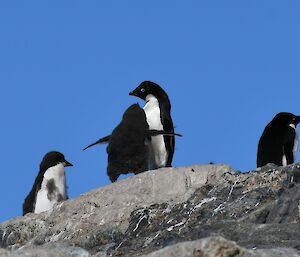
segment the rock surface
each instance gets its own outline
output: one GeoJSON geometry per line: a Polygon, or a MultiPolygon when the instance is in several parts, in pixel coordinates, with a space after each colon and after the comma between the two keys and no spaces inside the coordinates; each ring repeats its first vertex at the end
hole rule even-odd
{"type": "Polygon", "coordinates": [[[57,205],[53,210],[39,214],[29,214],[0,224],[0,256],[150,256],[183,256],[206,257],[218,256],[222,257],[283,256],[300,256],[300,172],[300,163],[285,167],[268,165],[258,170],[247,173],[235,172],[227,165],[198,165],[186,167],[160,169],[143,173],[95,190],[57,205]]]}

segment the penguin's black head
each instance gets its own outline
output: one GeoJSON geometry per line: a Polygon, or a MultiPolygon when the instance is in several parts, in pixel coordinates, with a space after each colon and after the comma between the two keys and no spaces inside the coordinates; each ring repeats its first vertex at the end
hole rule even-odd
{"type": "Polygon", "coordinates": [[[146,97],[149,95],[153,95],[158,99],[167,97],[167,95],[165,91],[157,84],[153,82],[149,81],[144,81],[135,89],[128,94],[131,95],[136,96],[144,100],[146,100],[146,97]]]}
{"type": "Polygon", "coordinates": [[[291,113],[287,112],[280,112],[274,117],[273,121],[274,121],[283,125],[287,125],[294,124],[296,127],[300,121],[300,116],[297,116],[291,113]]]}
{"type": "Polygon", "coordinates": [[[62,153],[55,151],[51,151],[46,154],[43,159],[40,166],[41,169],[45,170],[51,167],[61,163],[62,164],[66,167],[69,166],[74,166],[69,162],[67,161],[62,153]]]}

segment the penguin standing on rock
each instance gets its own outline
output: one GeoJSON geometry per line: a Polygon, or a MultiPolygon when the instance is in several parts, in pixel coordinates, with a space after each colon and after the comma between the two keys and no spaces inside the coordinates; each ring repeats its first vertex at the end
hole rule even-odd
{"type": "Polygon", "coordinates": [[[48,210],[52,208],[54,204],[68,199],[65,174],[64,167],[73,166],[72,164],[65,159],[64,155],[59,152],[55,151],[51,151],[46,154],[43,159],[40,165],[40,169],[37,177],[36,178],[32,189],[26,198],[23,204],[23,215],[30,212],[36,213],[40,213],[48,210]]]}
{"type": "MultiPolygon", "coordinates": [[[[174,131],[173,122],[171,116],[171,106],[169,98],[167,94],[160,86],[153,82],[149,81],[144,81],[135,89],[128,95],[136,96],[146,101],[146,103],[143,108],[145,112],[148,125],[150,129],[163,130],[167,132],[173,133],[174,131]]],[[[151,153],[149,156],[149,169],[156,169],[162,167],[171,167],[175,148],[175,139],[176,138],[164,135],[160,135],[153,138],[151,138],[151,142],[149,144],[149,149],[151,153]]]]}
{"type": "Polygon", "coordinates": [[[126,110],[120,123],[113,131],[111,135],[100,139],[99,140],[83,149],[84,150],[97,144],[108,143],[107,149],[108,157],[107,173],[111,181],[115,182],[121,174],[126,174],[130,172],[137,174],[148,170],[149,150],[148,144],[147,142],[160,135],[165,135],[172,137],[176,135],[181,136],[178,134],[161,130],[149,129],[144,110],[137,104],[133,104],[126,110]]]}
{"type": "Polygon", "coordinates": [[[295,162],[298,148],[298,135],[296,126],[300,121],[300,117],[288,112],[282,112],[277,114],[269,124],[265,128],[261,137],[259,141],[258,147],[257,158],[257,167],[262,167],[268,163],[272,163],[281,166],[285,166],[291,164],[295,162]]]}

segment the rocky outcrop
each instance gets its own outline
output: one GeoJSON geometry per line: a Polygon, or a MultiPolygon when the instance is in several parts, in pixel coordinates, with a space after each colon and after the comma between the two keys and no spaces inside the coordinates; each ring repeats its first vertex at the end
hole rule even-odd
{"type": "Polygon", "coordinates": [[[235,172],[227,165],[198,165],[186,167],[160,169],[143,173],[95,190],[60,204],[50,211],[39,214],[30,214],[10,220],[0,225],[0,256],[150,256],[229,256],[300,256],[300,204],[300,164],[295,164],[284,168],[270,165],[249,173],[235,172]]]}

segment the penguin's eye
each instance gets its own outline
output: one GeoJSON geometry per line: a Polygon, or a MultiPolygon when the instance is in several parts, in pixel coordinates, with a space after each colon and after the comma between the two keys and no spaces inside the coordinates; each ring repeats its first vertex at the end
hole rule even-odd
{"type": "Polygon", "coordinates": [[[144,87],[143,89],[142,87],[141,92],[144,93],[145,91],[144,87]]]}

